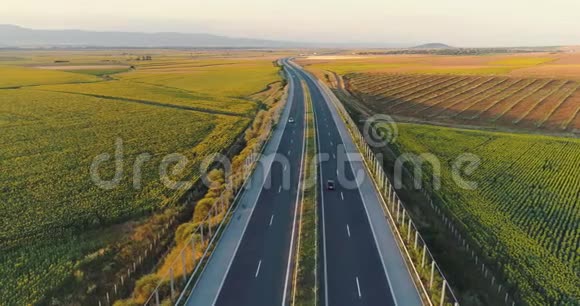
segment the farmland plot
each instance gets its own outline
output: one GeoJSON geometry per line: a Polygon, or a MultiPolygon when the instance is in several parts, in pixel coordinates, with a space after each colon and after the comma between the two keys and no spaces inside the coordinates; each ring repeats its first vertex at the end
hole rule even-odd
{"type": "MultiPolygon", "coordinates": [[[[190,158],[189,168],[195,171],[180,174],[175,179],[190,181],[196,180],[200,161],[204,156],[225,149],[249,123],[249,119],[122,102],[79,95],[22,89],[4,92],[0,101],[1,142],[5,144],[0,151],[0,179],[3,187],[0,222],[0,248],[20,258],[18,264],[10,257],[2,258],[0,269],[3,275],[0,296],[16,304],[34,301],[44,290],[67,277],[74,258],[98,245],[94,242],[75,248],[78,252],[66,253],[67,248],[60,244],[45,257],[31,256],[25,249],[37,252],[48,247],[43,244],[35,248],[36,242],[55,239],[53,243],[82,229],[111,224],[171,204],[178,192],[162,185],[158,172],[161,160],[166,154],[179,153],[190,158]],[[103,153],[115,154],[117,138],[123,140],[123,172],[118,187],[111,190],[100,189],[92,181],[89,167],[96,156],[103,153]],[[139,188],[135,188],[133,166],[138,154],[147,154],[152,158],[143,165],[139,188]],[[33,275],[39,283],[26,280],[33,275]]],[[[104,163],[100,175],[105,179],[114,177],[114,162],[104,163]]],[[[73,238],[63,245],[69,245],[73,238]]]]}
{"type": "MultiPolygon", "coordinates": [[[[498,264],[500,270],[515,289],[520,299],[530,305],[572,305],[580,293],[580,227],[580,177],[578,173],[580,166],[580,141],[573,139],[543,136],[487,132],[411,124],[399,124],[399,136],[396,145],[399,152],[432,153],[442,162],[442,188],[435,192],[436,196],[470,238],[483,249],[483,256],[498,264]],[[451,171],[451,162],[463,153],[476,154],[481,160],[481,165],[468,179],[478,184],[476,189],[470,190],[460,188],[454,181],[451,171]]],[[[425,166],[424,181],[430,181],[432,168],[425,166]]]]}
{"type": "Polygon", "coordinates": [[[405,118],[434,121],[450,124],[517,129],[539,129],[557,132],[578,133],[579,125],[578,113],[580,109],[580,98],[579,83],[572,80],[515,78],[500,77],[407,75],[403,76],[395,74],[387,75],[358,73],[346,75],[348,90],[360,99],[363,104],[376,113],[384,113],[405,118]]]}
{"type": "MultiPolygon", "coordinates": [[[[78,267],[100,261],[108,248],[124,242],[133,226],[147,219],[152,212],[175,206],[185,191],[169,188],[161,178],[159,170],[163,157],[177,153],[187,158],[186,171],[168,175],[174,181],[194,182],[199,179],[201,161],[210,155],[227,150],[250,123],[266,96],[281,90],[279,70],[269,59],[244,59],[186,60],[191,54],[174,54],[170,51],[141,51],[157,53],[160,59],[149,62],[126,62],[136,67],[125,73],[104,77],[87,74],[19,67],[20,62],[1,67],[0,86],[0,180],[0,305],[24,305],[37,303],[72,281],[83,280],[78,267]],[[109,159],[97,169],[102,180],[111,180],[116,177],[116,154],[119,147],[122,157],[122,173],[115,188],[109,190],[98,187],[91,177],[91,165],[96,157],[108,153],[109,159]],[[139,172],[134,166],[137,159],[147,157],[139,172]]],[[[65,52],[40,58],[24,59],[22,63],[49,64],[58,56],[74,58],[75,64],[85,64],[84,53],[74,56],[65,52]]]]}

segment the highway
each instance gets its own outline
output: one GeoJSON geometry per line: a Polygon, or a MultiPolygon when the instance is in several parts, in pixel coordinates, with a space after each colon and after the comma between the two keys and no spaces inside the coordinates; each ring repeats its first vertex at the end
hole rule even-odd
{"type": "Polygon", "coordinates": [[[354,175],[352,169],[344,163],[339,171],[338,160],[340,154],[345,157],[343,143],[329,109],[322,95],[313,82],[304,76],[307,80],[313,103],[318,137],[318,151],[322,157],[327,156],[328,161],[321,161],[319,165],[320,183],[319,187],[320,211],[323,239],[324,289],[324,300],[328,299],[325,305],[395,305],[390,289],[374,240],[358,188],[347,188],[339,179],[339,175],[350,181],[354,181],[354,175]],[[327,190],[325,183],[329,180],[333,180],[336,184],[336,190],[327,190]]]}
{"type": "Polygon", "coordinates": [[[364,169],[363,163],[347,156],[360,156],[336,111],[317,83],[302,70],[296,67],[307,84],[313,101],[318,143],[319,163],[319,208],[322,257],[321,304],[334,306],[339,305],[421,305],[421,301],[417,290],[405,265],[404,261],[381,209],[378,194],[364,169]],[[334,180],[336,188],[328,191],[327,184],[328,180],[334,180]]]}
{"type": "MultiPolygon", "coordinates": [[[[291,285],[293,249],[295,245],[297,226],[296,214],[300,204],[300,177],[303,163],[304,145],[304,99],[302,84],[297,80],[291,80],[289,110],[283,114],[279,128],[281,135],[276,144],[270,144],[271,152],[263,152],[269,155],[266,159],[267,165],[256,171],[267,173],[264,179],[254,179],[254,190],[246,191],[232,220],[220,242],[187,301],[186,305],[217,305],[221,306],[236,305],[269,306],[287,304],[291,285]],[[245,223],[240,221],[244,216],[250,219],[245,223]],[[288,122],[289,117],[293,118],[295,122],[288,122]],[[233,260],[227,260],[228,255],[232,256],[233,260]]],[[[288,71],[292,78],[294,72],[288,71]]]]}
{"type": "Polygon", "coordinates": [[[253,174],[251,187],[242,194],[233,217],[186,301],[187,305],[213,305],[224,306],[235,305],[262,306],[289,305],[296,240],[297,218],[301,196],[301,178],[304,150],[304,98],[301,80],[305,80],[313,101],[319,157],[319,178],[318,193],[320,258],[319,265],[320,305],[336,306],[373,305],[417,306],[422,304],[393,234],[383,213],[377,190],[370,180],[362,162],[356,160],[353,156],[360,156],[328,96],[318,83],[298,66],[284,60],[290,83],[289,100],[280,122],[265,150],[260,169],[253,174]],[[326,189],[328,179],[335,182],[335,190],[326,189]],[[288,122],[290,117],[295,118],[293,123],[288,122]]]}

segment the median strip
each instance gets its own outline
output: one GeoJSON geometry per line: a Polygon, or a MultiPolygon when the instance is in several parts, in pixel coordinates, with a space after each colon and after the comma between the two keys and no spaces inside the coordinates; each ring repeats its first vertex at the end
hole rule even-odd
{"type": "Polygon", "coordinates": [[[303,191],[304,195],[301,205],[296,263],[294,274],[294,286],[292,300],[292,305],[317,305],[318,284],[317,277],[317,256],[318,252],[317,239],[317,231],[318,225],[316,204],[317,200],[316,183],[317,173],[315,161],[316,149],[316,137],[311,98],[305,83],[303,83],[305,102],[306,145],[304,174],[303,191]]]}

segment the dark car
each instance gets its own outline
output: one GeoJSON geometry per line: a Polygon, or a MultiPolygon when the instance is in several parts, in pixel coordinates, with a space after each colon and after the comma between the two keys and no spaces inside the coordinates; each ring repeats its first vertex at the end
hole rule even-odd
{"type": "Polygon", "coordinates": [[[330,190],[335,190],[335,184],[333,180],[328,180],[327,183],[327,189],[330,190]]]}

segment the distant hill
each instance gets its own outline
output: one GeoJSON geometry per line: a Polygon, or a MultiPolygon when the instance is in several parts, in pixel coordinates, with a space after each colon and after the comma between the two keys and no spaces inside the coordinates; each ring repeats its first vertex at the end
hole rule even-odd
{"type": "Polygon", "coordinates": [[[440,43],[426,43],[428,44],[424,44],[417,46],[413,47],[413,49],[449,49],[454,48],[446,44],[440,43]]]}
{"type": "Polygon", "coordinates": [[[243,38],[235,38],[201,33],[193,34],[169,32],[155,33],[125,32],[104,32],[77,30],[35,30],[13,25],[0,25],[0,46],[5,47],[120,47],[241,47],[296,47],[299,43],[243,38]]]}

